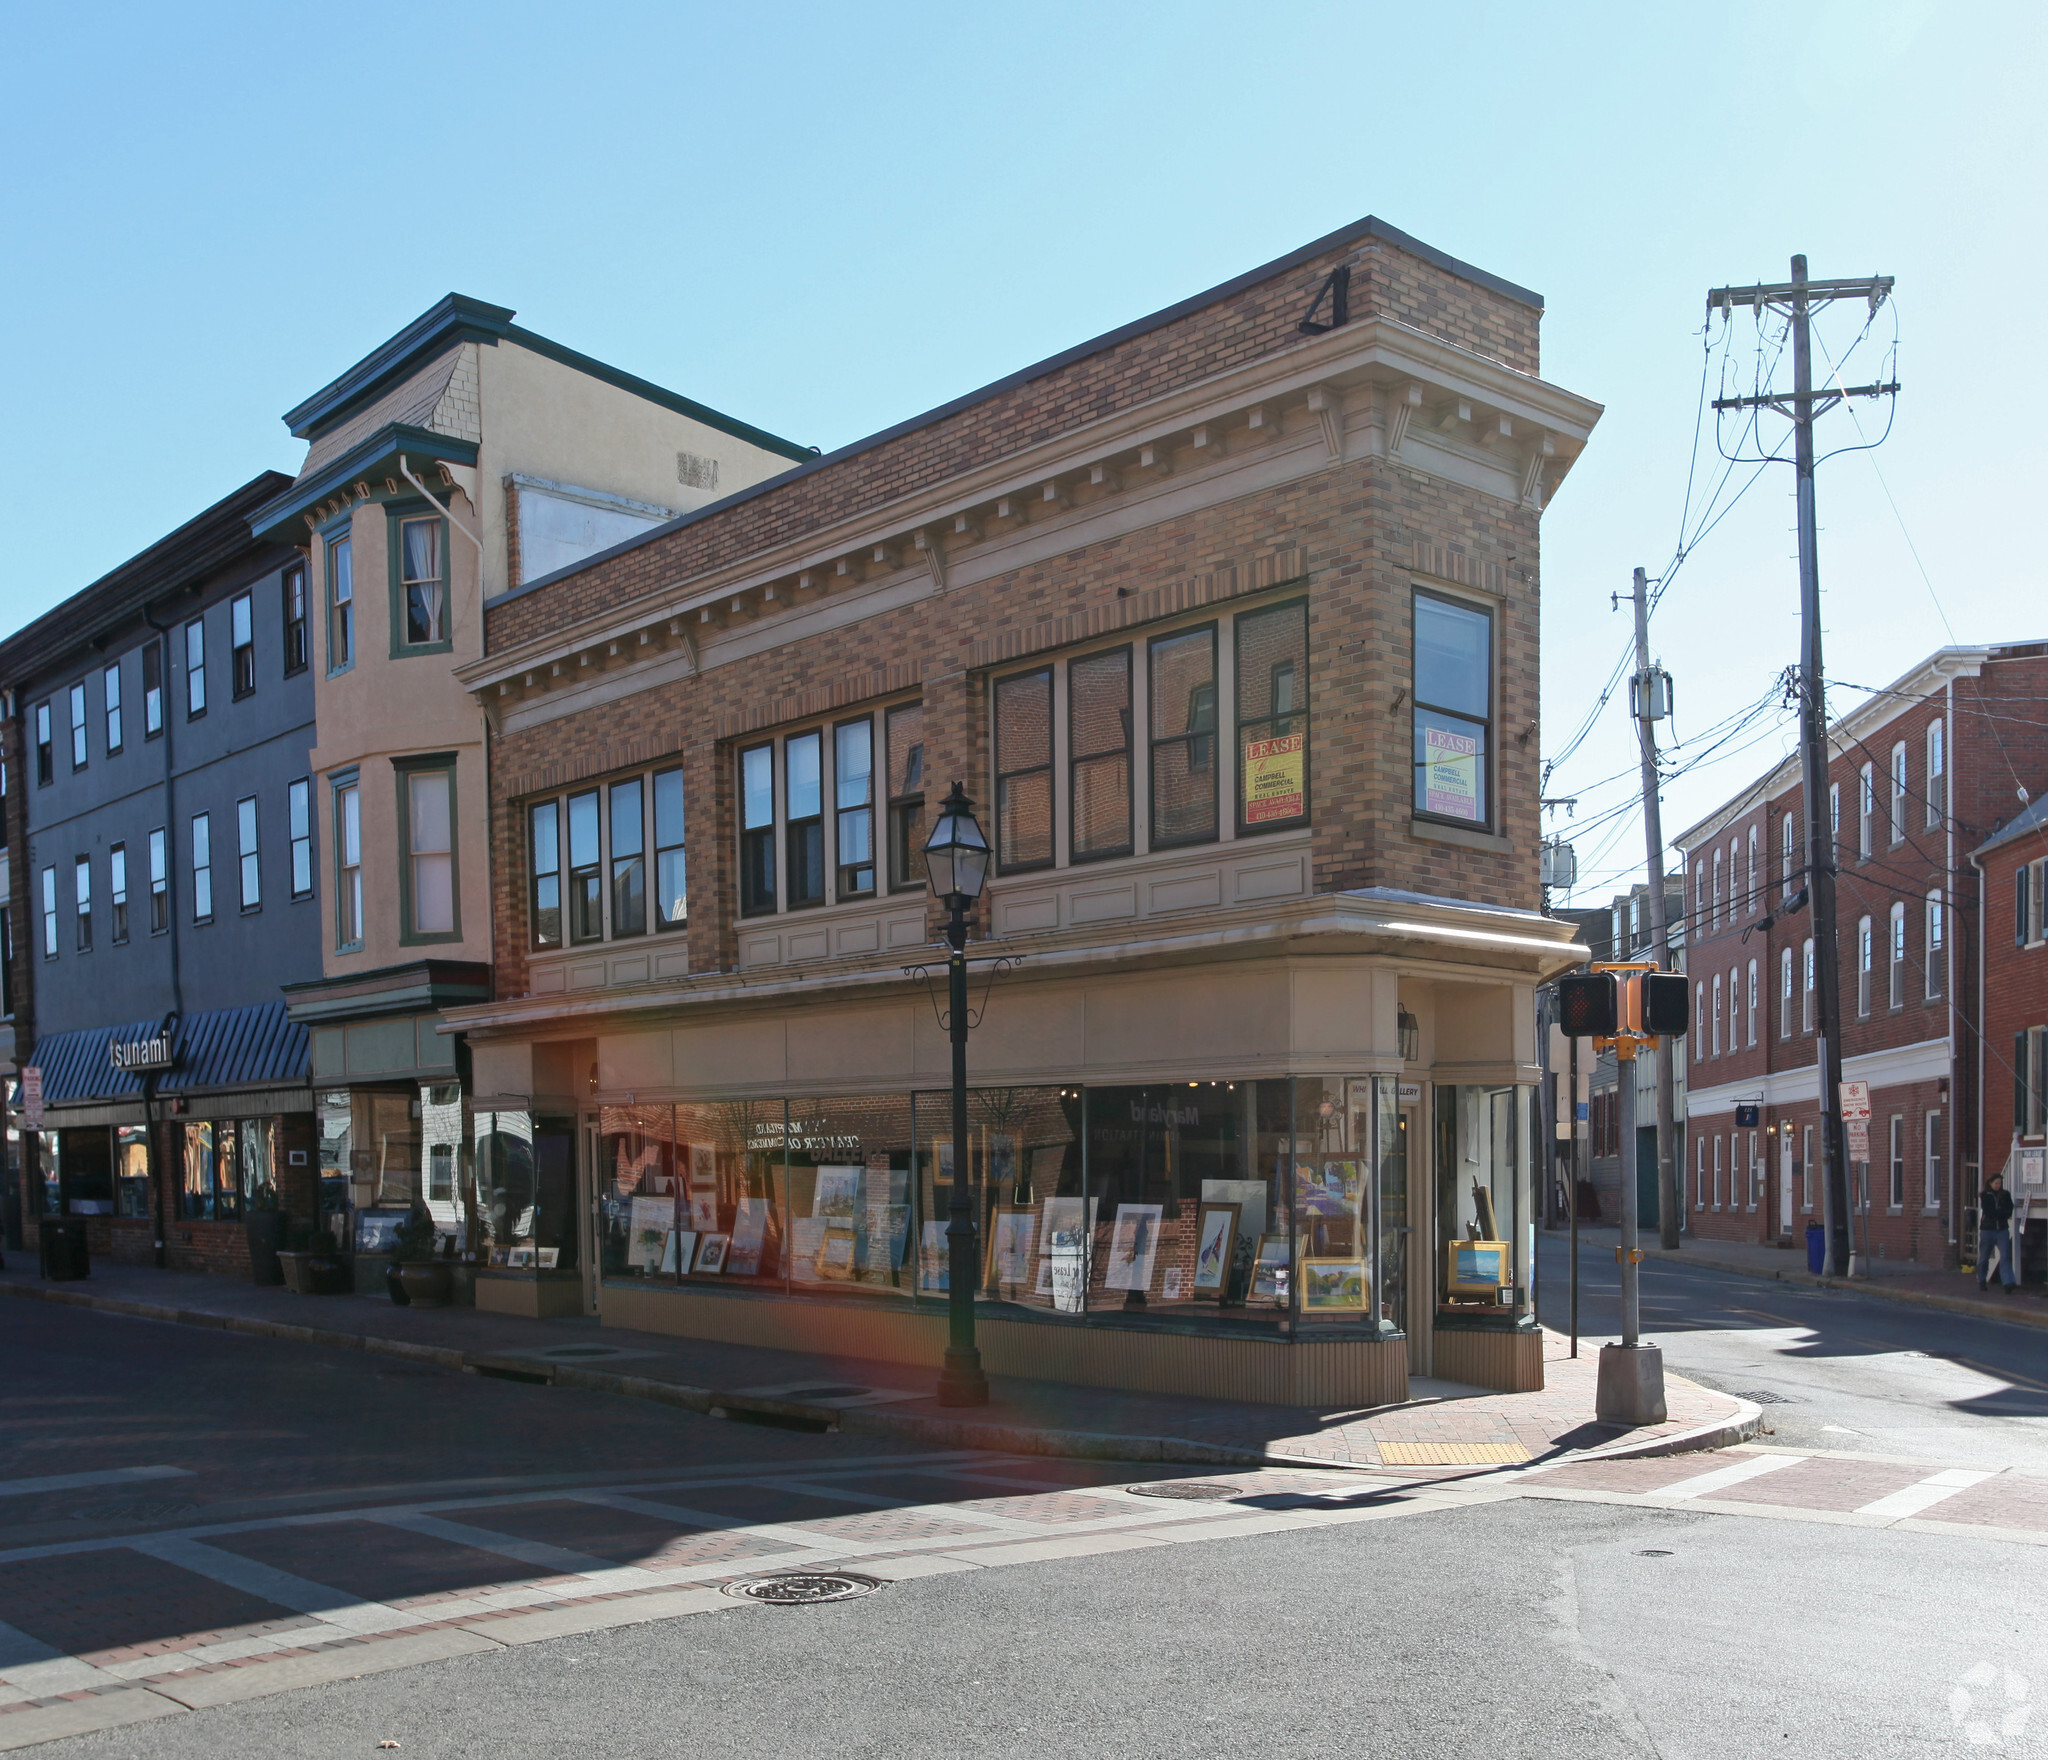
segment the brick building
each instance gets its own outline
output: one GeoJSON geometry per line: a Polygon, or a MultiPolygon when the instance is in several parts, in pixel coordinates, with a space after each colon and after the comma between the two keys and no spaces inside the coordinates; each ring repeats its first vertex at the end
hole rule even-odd
{"type": "MultiPolygon", "coordinates": [[[[1844,1078],[1871,1084],[1870,1158],[1851,1169],[1855,1249],[1876,1258],[1945,1264],[1963,1252],[1984,1155],[2003,1159],[2006,1134],[1980,1122],[1979,1024],[1984,1010],[1978,888],[1966,857],[2048,781],[2048,644],[1940,649],[1832,726],[1829,788],[1838,864],[1837,908],[1844,1078]]],[[[1811,923],[1806,903],[1799,765],[1793,757],[1674,840],[1684,855],[1695,1019],[1690,1041],[1690,1226],[1704,1237],[1788,1243],[1823,1215],[1815,1054],[1817,1022],[1811,923]],[[1747,1106],[1758,1108],[1754,1126],[1736,1117],[1747,1106]]]]}
{"type": "MultiPolygon", "coordinates": [[[[1978,883],[1979,958],[1983,973],[1983,1033],[1976,1049],[1983,1169],[2004,1172],[2021,1233],[2021,1269],[2030,1282],[2048,1274],[2048,774],[2048,766],[2033,765],[2029,802],[1969,855],[1978,883]]],[[[1960,1220],[1966,1238],[1975,1226],[1973,1207],[1960,1220]]]]}
{"type": "Polygon", "coordinates": [[[1575,959],[1570,928],[1538,914],[1537,717],[1538,520],[1599,410],[1537,377],[1538,297],[1369,221],[485,604],[485,653],[456,670],[489,717],[497,1001],[446,1011],[470,1048],[479,1210],[496,1220],[478,1303],[529,1310],[565,1302],[631,1325],[936,1363],[944,1332],[943,1194],[957,1174],[976,1187],[987,1251],[982,1342],[991,1367],[1112,1384],[1298,1396],[1395,1397],[1413,1368],[1515,1386],[1541,1381],[1530,1300],[1536,984],[1575,959]],[[919,854],[938,796],[959,778],[978,804],[998,856],[970,950],[992,986],[971,1046],[974,1134],[966,1168],[952,1167],[944,1045],[920,974],[938,922],[919,854]],[[583,1202],[552,1220],[532,1212],[538,1142],[573,1136],[583,1202]],[[1511,1265],[1483,1291],[1444,1281],[1468,1232],[1508,1242],[1511,1265]]]}

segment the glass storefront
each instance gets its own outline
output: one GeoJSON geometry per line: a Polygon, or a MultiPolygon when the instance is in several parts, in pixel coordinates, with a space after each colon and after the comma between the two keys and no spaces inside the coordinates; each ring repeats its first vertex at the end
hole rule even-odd
{"type": "Polygon", "coordinates": [[[472,1122],[473,1209],[476,1220],[475,1250],[484,1261],[499,1269],[567,1272],[580,1268],[575,1166],[575,1119],[520,1111],[475,1112],[472,1122]]]}
{"type": "MultiPolygon", "coordinates": [[[[1305,1336],[1397,1337],[1411,1326],[1410,1287],[1436,1293],[1439,1319],[1497,1324],[1527,1315],[1531,1089],[1437,1086],[1432,1191],[1412,1184],[1410,1122],[1419,1093],[1389,1076],[1329,1076],[1096,1087],[972,1089],[964,1167],[957,1170],[948,1093],[603,1107],[596,1120],[599,1265],[604,1278],[872,1297],[931,1306],[947,1301],[951,1272],[946,1232],[957,1175],[964,1184],[978,1234],[977,1300],[1056,1318],[1092,1316],[1305,1336]],[[1415,1263],[1417,1213],[1435,1216],[1437,1264],[1415,1263]]],[[[478,1118],[479,1164],[530,1167],[526,1114],[501,1114],[487,1153],[485,1117],[478,1118]]],[[[540,1238],[513,1217],[531,1174],[519,1171],[488,1204],[507,1244],[540,1238]]]]}
{"type": "Polygon", "coordinates": [[[396,1221],[417,1206],[431,1215],[438,1237],[461,1253],[491,1238],[482,1214],[466,1099],[460,1082],[411,1082],[322,1090],[316,1095],[321,1212],[324,1222],[345,1245],[352,1239],[359,1247],[381,1238],[396,1221]]]}

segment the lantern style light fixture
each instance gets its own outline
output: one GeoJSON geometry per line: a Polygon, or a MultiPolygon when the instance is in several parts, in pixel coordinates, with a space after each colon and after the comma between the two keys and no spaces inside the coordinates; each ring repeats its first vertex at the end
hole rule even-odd
{"type": "Polygon", "coordinates": [[[1400,1054],[1404,1062],[1414,1062],[1419,1058],[1420,1046],[1419,1024],[1415,1016],[1402,1007],[1398,1012],[1397,1024],[1400,1054]]]}
{"type": "Polygon", "coordinates": [[[927,874],[935,895],[948,900],[957,898],[970,902],[979,897],[986,883],[992,852],[961,784],[957,780],[943,803],[926,846],[927,874]]]}

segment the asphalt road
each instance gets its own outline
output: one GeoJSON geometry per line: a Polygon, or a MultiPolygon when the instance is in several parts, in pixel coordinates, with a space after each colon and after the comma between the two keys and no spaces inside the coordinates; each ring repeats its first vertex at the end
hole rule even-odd
{"type": "MultiPolygon", "coordinates": [[[[1669,1368],[1717,1389],[1760,1399],[1775,1443],[1904,1455],[1955,1464],[2048,1468],[2048,1334],[2035,1329],[1853,1294],[1741,1276],[1680,1260],[1646,1259],[1641,1266],[1644,1336],[1663,1348],[1669,1368]]],[[[1583,1350],[1619,1336],[1619,1277],[1610,1246],[1589,1252],[1581,1245],[1580,1326],[1583,1350]]],[[[1539,1237],[1539,1311],[1546,1324],[1564,1330],[1570,1313],[1567,1237],[1542,1233],[1539,1237]]]]}

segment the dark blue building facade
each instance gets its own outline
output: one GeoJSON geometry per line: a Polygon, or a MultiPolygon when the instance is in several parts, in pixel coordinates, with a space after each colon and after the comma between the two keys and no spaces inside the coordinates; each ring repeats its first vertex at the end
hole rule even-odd
{"type": "Polygon", "coordinates": [[[309,758],[315,735],[309,587],[298,551],[250,539],[246,516],[289,481],[268,472],[0,644],[0,684],[9,694],[7,985],[20,1081],[18,1206],[30,1228],[47,1216],[85,1217],[93,1250],[123,1260],[219,1270],[246,1267],[251,1217],[318,1214],[306,1035],[286,1018],[280,986],[320,974],[319,860],[309,758]]]}

